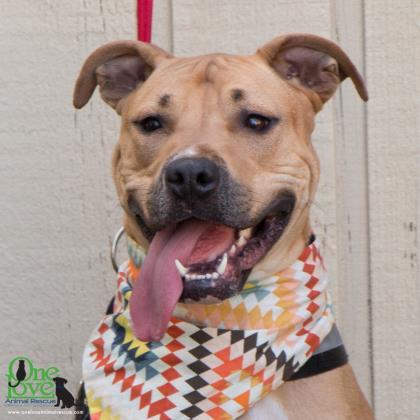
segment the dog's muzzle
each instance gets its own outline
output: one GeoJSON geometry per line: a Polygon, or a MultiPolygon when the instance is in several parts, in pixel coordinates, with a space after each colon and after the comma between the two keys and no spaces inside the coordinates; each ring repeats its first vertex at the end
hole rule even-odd
{"type": "Polygon", "coordinates": [[[256,218],[249,217],[252,199],[243,187],[233,180],[223,163],[202,157],[192,158],[188,157],[169,161],[151,195],[154,198],[149,206],[149,212],[152,216],[149,222],[145,221],[137,203],[133,199],[130,205],[141,229],[151,243],[151,248],[157,252],[152,254],[158,264],[174,265],[183,283],[180,301],[219,302],[240,292],[251,270],[267,253],[279,239],[288,224],[295,206],[296,196],[292,191],[282,190],[256,218]],[[171,261],[162,261],[163,257],[170,255],[171,261]]]}

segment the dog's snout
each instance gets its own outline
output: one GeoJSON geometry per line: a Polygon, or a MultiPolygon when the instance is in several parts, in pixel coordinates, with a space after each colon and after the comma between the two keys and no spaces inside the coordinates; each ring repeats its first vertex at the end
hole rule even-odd
{"type": "Polygon", "coordinates": [[[218,166],[212,161],[206,158],[181,158],[170,163],[166,169],[165,174],[165,179],[167,187],[174,195],[183,200],[191,202],[195,200],[205,198],[215,191],[219,185],[220,175],[218,166]]]}

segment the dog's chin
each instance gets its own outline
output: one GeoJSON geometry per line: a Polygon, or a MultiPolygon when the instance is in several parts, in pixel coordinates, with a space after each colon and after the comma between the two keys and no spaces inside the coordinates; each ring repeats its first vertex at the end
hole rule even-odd
{"type": "MultiPolygon", "coordinates": [[[[192,218],[175,223],[172,227],[173,236],[192,226],[199,226],[203,232],[198,238],[190,255],[186,260],[177,262],[177,267],[183,283],[183,291],[180,298],[181,302],[217,303],[237,294],[242,290],[253,267],[268,253],[275,243],[279,241],[291,218],[296,200],[295,194],[290,193],[284,193],[269,206],[268,206],[259,218],[257,223],[245,229],[230,227],[208,220],[204,221],[192,218]]],[[[140,228],[148,239],[153,239],[153,233],[138,215],[137,220],[140,228]]]]}

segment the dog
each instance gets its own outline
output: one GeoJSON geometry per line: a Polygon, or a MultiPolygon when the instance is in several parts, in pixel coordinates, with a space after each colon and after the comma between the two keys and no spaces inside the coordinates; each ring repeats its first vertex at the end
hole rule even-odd
{"type": "Polygon", "coordinates": [[[53,380],[55,384],[55,392],[57,399],[57,403],[56,401],[55,407],[59,406],[61,401],[61,407],[62,409],[67,408],[69,408],[75,405],[74,397],[72,395],[65,387],[67,380],[64,378],[58,377],[54,377],[53,380]]]}
{"type": "MultiPolygon", "coordinates": [[[[78,110],[87,103],[98,85],[103,100],[121,116],[121,132],[112,160],[113,176],[119,200],[124,211],[124,226],[127,234],[138,246],[148,250],[139,281],[134,284],[128,309],[133,334],[145,343],[166,340],[168,330],[175,331],[174,325],[168,326],[175,309],[185,303],[187,310],[195,305],[217,305],[242,293],[250,276],[268,278],[292,265],[313,239],[309,213],[319,179],[319,161],[310,139],[316,115],[333,95],[342,81],[349,76],[362,100],[368,100],[366,87],[356,68],[341,48],[329,40],[311,34],[287,34],[274,39],[249,56],[214,54],[189,58],[177,58],[156,46],[135,41],[117,41],[106,44],[91,54],[83,65],[75,87],[73,103],[78,110]]],[[[250,419],[260,416],[282,419],[371,419],[372,412],[358,385],[350,365],[346,363],[333,369],[282,384],[251,406],[241,418],[250,419]]],[[[286,368],[296,369],[293,363],[286,368]]]]}

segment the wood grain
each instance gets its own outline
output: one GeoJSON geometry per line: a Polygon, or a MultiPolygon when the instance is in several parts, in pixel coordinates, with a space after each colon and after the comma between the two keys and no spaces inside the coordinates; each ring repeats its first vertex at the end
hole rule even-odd
{"type": "MultiPolygon", "coordinates": [[[[372,403],[372,388],[373,384],[371,360],[372,356],[371,341],[371,323],[370,302],[371,298],[369,244],[368,199],[366,116],[366,105],[357,94],[351,82],[346,80],[339,91],[334,106],[335,149],[337,221],[337,260],[339,288],[336,302],[339,309],[340,330],[343,336],[357,378],[368,400],[372,403]]],[[[362,74],[365,70],[364,23],[363,16],[363,1],[355,0],[350,2],[345,0],[336,0],[332,5],[332,37],[347,53],[362,74]]]]}
{"type": "Polygon", "coordinates": [[[412,419],[420,417],[420,321],[419,284],[420,278],[418,258],[419,246],[418,242],[420,161],[419,122],[420,111],[419,100],[419,56],[420,34],[418,1],[399,1],[369,0],[365,5],[366,70],[370,93],[367,116],[369,189],[370,256],[372,291],[374,400],[377,419],[412,419]]]}

